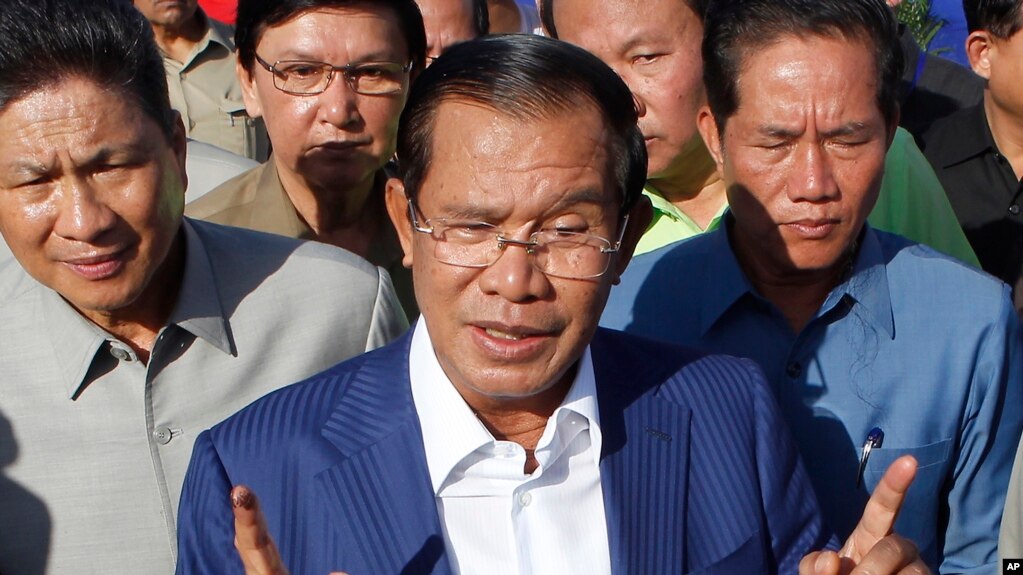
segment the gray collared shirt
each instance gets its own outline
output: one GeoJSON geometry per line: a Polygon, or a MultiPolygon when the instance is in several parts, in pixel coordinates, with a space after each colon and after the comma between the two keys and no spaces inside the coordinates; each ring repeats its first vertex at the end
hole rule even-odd
{"type": "Polygon", "coordinates": [[[386,273],[347,252],[333,247],[185,220],[186,262],[178,304],[155,342],[149,365],[141,364],[129,347],[82,317],[56,293],[31,279],[13,259],[0,264],[0,573],[171,573],[176,555],[174,525],[180,489],[196,435],[266,393],[316,373],[344,359],[386,343],[404,331],[405,321],[386,273]]]}

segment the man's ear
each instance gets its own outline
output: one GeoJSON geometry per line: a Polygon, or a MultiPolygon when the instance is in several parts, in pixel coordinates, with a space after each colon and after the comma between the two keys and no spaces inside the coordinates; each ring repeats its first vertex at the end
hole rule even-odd
{"type": "Polygon", "coordinates": [[[697,126],[705,145],[715,162],[718,173],[718,175],[723,177],[723,154],[721,146],[722,134],[719,133],[717,123],[708,105],[704,105],[700,109],[697,116],[697,126]]]}
{"type": "Polygon", "coordinates": [[[410,220],[409,205],[402,180],[395,178],[389,178],[385,187],[385,201],[389,217],[396,231],[404,253],[402,262],[404,267],[411,269],[413,264],[412,234],[416,232],[412,231],[412,224],[410,220]]]}
{"type": "Polygon", "coordinates": [[[613,284],[617,285],[620,281],[621,276],[627,267],[642,236],[646,231],[652,219],[653,213],[652,204],[645,194],[640,196],[636,204],[628,213],[629,217],[625,231],[623,235],[621,244],[615,258],[613,271],[614,275],[613,284]]]}
{"type": "Polygon", "coordinates": [[[254,119],[262,116],[262,107],[258,88],[255,81],[255,76],[245,69],[240,60],[236,58],[235,72],[242,91],[243,100],[245,105],[248,116],[254,119]]]}
{"type": "Polygon", "coordinates": [[[972,70],[979,76],[986,80],[990,79],[991,65],[990,61],[992,57],[996,57],[997,47],[992,36],[988,31],[982,30],[971,32],[965,42],[966,53],[972,70]]]}

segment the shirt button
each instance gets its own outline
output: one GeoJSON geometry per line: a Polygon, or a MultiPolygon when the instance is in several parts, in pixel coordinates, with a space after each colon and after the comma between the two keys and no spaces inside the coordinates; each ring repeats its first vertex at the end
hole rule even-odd
{"type": "Polygon", "coordinates": [[[786,374],[791,378],[796,378],[800,376],[802,371],[801,365],[797,362],[790,362],[786,368],[786,374]]]}
{"type": "Polygon", "coordinates": [[[1019,215],[1021,212],[1021,207],[1017,204],[1013,204],[1009,206],[1008,210],[1010,214],[1015,215],[1019,215]]]}
{"type": "Polygon", "coordinates": [[[152,435],[155,440],[162,445],[168,444],[171,440],[173,436],[172,432],[169,428],[165,427],[161,427],[156,429],[152,433],[152,435]]]}
{"type": "Polygon", "coordinates": [[[519,502],[522,507],[529,506],[532,500],[532,496],[530,492],[523,492],[519,497],[519,502]]]}
{"type": "Polygon", "coordinates": [[[111,355],[117,359],[121,361],[132,361],[132,356],[130,352],[122,348],[116,346],[112,346],[110,350],[111,355]]]}

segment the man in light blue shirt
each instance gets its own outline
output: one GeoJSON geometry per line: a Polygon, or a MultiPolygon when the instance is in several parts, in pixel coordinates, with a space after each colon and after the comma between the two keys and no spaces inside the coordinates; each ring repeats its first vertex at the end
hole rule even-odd
{"type": "Polygon", "coordinates": [[[1023,339],[1005,285],[931,249],[869,227],[864,221],[877,197],[884,157],[898,119],[894,88],[899,68],[894,20],[881,0],[830,3],[819,0],[722,0],[709,11],[704,44],[705,74],[711,107],[702,109],[698,124],[727,187],[730,210],[720,230],[633,259],[604,312],[602,325],[755,359],[763,366],[807,465],[827,520],[841,537],[850,532],[885,466],[901,454],[913,454],[921,466],[895,529],[913,540],[932,569],[942,572],[989,573],[994,571],[1000,511],[1020,430],[1023,399],[1023,339]],[[860,468],[865,440],[875,426],[885,435],[860,468]]]}

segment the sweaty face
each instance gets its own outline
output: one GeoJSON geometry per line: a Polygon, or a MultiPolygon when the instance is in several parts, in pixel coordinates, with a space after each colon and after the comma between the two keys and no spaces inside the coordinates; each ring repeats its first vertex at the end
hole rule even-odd
{"type": "Polygon", "coordinates": [[[437,58],[453,45],[476,38],[477,34],[474,21],[472,0],[416,0],[423,18],[427,41],[427,55],[430,60],[437,58]]]}
{"type": "Polygon", "coordinates": [[[172,27],[179,27],[193,18],[197,10],[197,0],[133,0],[134,5],[153,25],[172,27]]]}
{"type": "Polygon", "coordinates": [[[560,38],[584,48],[600,58],[621,76],[635,96],[640,112],[639,126],[646,140],[649,159],[648,174],[650,178],[670,178],[695,156],[705,158],[707,153],[696,129],[697,113],[705,98],[702,80],[702,60],[700,52],[703,31],[701,22],[685,0],[611,0],[600,2],[597,10],[592,0],[554,0],[553,5],[554,22],[560,38]]]}
{"type": "MultiPolygon", "coordinates": [[[[628,260],[623,254],[613,256],[606,274],[588,280],[562,279],[545,275],[532,265],[531,257],[521,246],[508,246],[489,268],[464,268],[441,263],[434,256],[436,241],[430,235],[410,231],[403,192],[395,179],[388,187],[388,205],[413,272],[417,300],[430,332],[436,355],[449,378],[472,405],[472,397],[495,400],[533,398],[571,379],[574,366],[593,334],[611,286],[628,260]]],[[[431,162],[417,197],[422,218],[457,218],[494,224],[509,238],[526,241],[534,231],[556,229],[586,233],[616,240],[619,214],[617,189],[608,179],[608,135],[598,114],[586,106],[552,119],[518,120],[487,108],[458,101],[441,103],[434,121],[431,162]]]]}
{"type": "Polygon", "coordinates": [[[179,230],[184,198],[184,137],[177,137],[172,147],[158,125],[121,94],[102,89],[90,81],[72,78],[8,104],[0,115],[0,232],[25,270],[43,284],[55,290],[89,318],[92,313],[122,311],[135,303],[150,287],[150,282],[164,261],[179,230]]]}
{"type": "Polygon", "coordinates": [[[789,277],[794,273],[830,271],[849,262],[850,249],[878,195],[890,132],[878,107],[875,67],[870,49],[861,41],[810,36],[806,38],[785,37],[752,52],[741,66],[738,82],[739,109],[728,119],[723,135],[719,135],[708,110],[702,110],[699,121],[727,188],[728,200],[736,221],[733,239],[741,258],[759,269],[753,273],[789,277]]]}
{"type": "MultiPolygon", "coordinates": [[[[344,190],[368,182],[394,153],[398,119],[407,95],[407,88],[395,95],[362,95],[354,92],[338,70],[324,93],[299,97],[275,89],[272,73],[255,63],[251,75],[240,69],[246,106],[251,116],[263,116],[273,148],[274,158],[283,179],[306,182],[310,187],[344,190]]],[[[351,7],[310,11],[276,27],[268,28],[258,42],[256,53],[268,63],[290,60],[316,61],[341,66],[354,63],[391,62],[406,65],[410,58],[396,15],[385,6],[361,3],[351,7]]]]}

